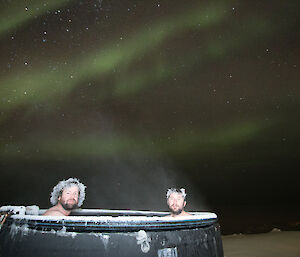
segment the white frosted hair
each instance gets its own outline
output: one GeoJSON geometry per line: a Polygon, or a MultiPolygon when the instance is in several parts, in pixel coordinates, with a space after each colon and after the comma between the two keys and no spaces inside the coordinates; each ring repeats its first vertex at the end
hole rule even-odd
{"type": "Polygon", "coordinates": [[[167,191],[167,195],[166,193],[167,199],[168,199],[172,193],[177,193],[181,194],[184,199],[186,198],[186,193],[184,188],[179,189],[175,188],[169,188],[167,191]]]}
{"type": "Polygon", "coordinates": [[[61,194],[64,188],[70,187],[75,185],[76,186],[77,186],[79,191],[78,202],[78,207],[80,207],[82,205],[85,198],[85,190],[86,186],[80,182],[79,181],[77,178],[68,178],[70,179],[60,181],[53,189],[52,193],[51,194],[50,201],[52,205],[56,205],[58,202],[58,198],[61,194]]]}

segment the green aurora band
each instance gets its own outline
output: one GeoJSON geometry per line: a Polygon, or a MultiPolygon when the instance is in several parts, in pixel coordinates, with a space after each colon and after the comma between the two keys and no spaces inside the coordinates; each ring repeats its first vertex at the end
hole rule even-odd
{"type": "MultiPolygon", "coordinates": [[[[216,26],[226,19],[228,5],[223,2],[218,5],[204,7],[200,6],[181,14],[156,23],[146,29],[142,27],[139,32],[125,40],[118,46],[104,48],[97,51],[84,58],[71,60],[69,65],[60,64],[54,72],[47,67],[43,67],[31,71],[21,70],[17,73],[1,79],[1,94],[6,100],[0,102],[1,111],[8,116],[10,111],[25,105],[32,105],[45,101],[49,102],[62,100],[67,94],[77,86],[88,81],[104,76],[114,76],[113,72],[116,67],[125,67],[125,72],[121,73],[112,88],[114,98],[135,94],[150,84],[167,79],[175,75],[176,71],[172,69],[172,64],[160,59],[154,61],[153,69],[136,72],[129,72],[126,68],[139,57],[152,51],[176,34],[189,29],[201,30],[211,26],[216,26]]],[[[34,153],[37,157],[42,155],[53,156],[62,156],[66,153],[70,156],[76,157],[85,155],[90,156],[124,154],[133,148],[137,152],[143,150],[152,154],[168,152],[175,155],[189,152],[192,148],[205,149],[201,152],[204,156],[208,151],[226,151],[226,146],[230,145],[234,146],[256,136],[264,126],[260,121],[246,124],[236,124],[229,128],[210,132],[199,131],[192,135],[185,131],[179,131],[172,144],[167,139],[153,145],[153,138],[140,138],[119,133],[118,136],[96,135],[58,139],[46,139],[34,140],[28,139],[21,144],[12,142],[7,145],[2,145],[1,155],[7,157],[15,157],[29,153],[34,153]],[[101,146],[96,142],[101,141],[101,146]],[[35,153],[38,148],[40,153],[35,153]]],[[[236,28],[234,37],[224,38],[221,43],[218,39],[209,41],[202,49],[195,53],[194,51],[182,57],[186,65],[185,72],[192,68],[196,58],[200,63],[215,58],[222,58],[226,53],[234,48],[241,48],[250,41],[261,35],[267,36],[266,31],[270,31],[270,24],[258,19],[245,20],[245,26],[253,27],[251,34],[245,29],[243,34],[236,28]]],[[[35,16],[45,14],[49,10],[49,6],[37,11],[29,16],[19,11],[15,19],[8,19],[6,23],[1,23],[0,35],[5,33],[35,16]]],[[[52,1],[51,9],[60,7],[68,1],[52,1]]],[[[35,10],[40,3],[35,2],[29,9],[35,10]]],[[[5,115],[2,115],[2,122],[5,122],[5,115]]]]}

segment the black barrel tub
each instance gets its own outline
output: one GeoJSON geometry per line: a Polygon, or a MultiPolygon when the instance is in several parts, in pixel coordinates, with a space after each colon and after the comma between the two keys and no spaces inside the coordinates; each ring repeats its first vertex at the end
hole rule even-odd
{"type": "Polygon", "coordinates": [[[7,217],[1,227],[0,236],[0,256],[23,257],[43,256],[80,257],[88,256],[93,257],[170,257],[223,257],[223,250],[219,225],[215,214],[206,212],[192,212],[193,215],[176,218],[168,217],[166,212],[135,211],[121,211],[90,209],[83,209],[72,212],[71,216],[56,217],[40,215],[46,210],[40,210],[34,215],[20,212],[7,217]]]}

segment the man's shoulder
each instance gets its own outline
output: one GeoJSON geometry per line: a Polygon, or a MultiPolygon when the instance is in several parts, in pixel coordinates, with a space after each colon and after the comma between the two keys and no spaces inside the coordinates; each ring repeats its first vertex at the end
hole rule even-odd
{"type": "Polygon", "coordinates": [[[49,209],[42,215],[47,216],[65,216],[64,214],[59,211],[56,207],[53,207],[49,209]]]}
{"type": "Polygon", "coordinates": [[[185,212],[181,215],[184,216],[193,216],[193,215],[189,213],[184,211],[185,212]]]}
{"type": "Polygon", "coordinates": [[[163,217],[174,217],[172,218],[187,216],[192,216],[194,215],[187,212],[183,211],[180,215],[172,215],[170,214],[163,217]]]}

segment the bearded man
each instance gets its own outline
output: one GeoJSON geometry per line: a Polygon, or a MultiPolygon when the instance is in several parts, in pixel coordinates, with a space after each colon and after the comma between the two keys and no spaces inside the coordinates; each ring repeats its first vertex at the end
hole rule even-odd
{"type": "Polygon", "coordinates": [[[66,216],[70,215],[71,211],[81,206],[85,198],[85,190],[86,186],[80,182],[77,178],[69,178],[69,179],[61,181],[53,188],[51,195],[50,202],[54,206],[47,210],[43,215],[48,216],[66,216]]]}
{"type": "Polygon", "coordinates": [[[186,196],[185,189],[183,188],[179,189],[175,188],[169,188],[167,192],[167,204],[169,208],[170,212],[170,216],[174,217],[183,216],[188,216],[192,215],[183,210],[186,205],[186,196]]]}

